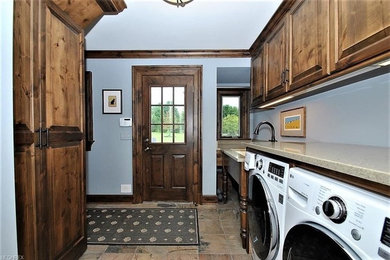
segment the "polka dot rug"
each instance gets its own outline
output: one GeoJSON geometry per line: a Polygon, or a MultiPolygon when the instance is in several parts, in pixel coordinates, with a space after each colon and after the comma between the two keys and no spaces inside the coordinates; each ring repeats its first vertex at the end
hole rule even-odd
{"type": "Polygon", "coordinates": [[[194,208],[130,208],[95,208],[91,209],[87,209],[87,240],[88,244],[105,244],[128,245],[199,245],[199,239],[197,210],[194,208]]]}

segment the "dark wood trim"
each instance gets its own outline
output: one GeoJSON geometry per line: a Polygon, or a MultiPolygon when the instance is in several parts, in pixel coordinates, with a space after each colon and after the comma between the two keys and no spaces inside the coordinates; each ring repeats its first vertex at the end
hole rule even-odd
{"type": "Polygon", "coordinates": [[[97,3],[105,14],[117,14],[123,11],[127,6],[124,1],[108,0],[96,0],[97,3]]]}
{"type": "Polygon", "coordinates": [[[218,88],[217,91],[217,140],[240,140],[249,138],[249,103],[250,89],[242,88],[233,88],[235,89],[227,88],[218,88]],[[221,136],[222,126],[222,120],[221,116],[222,112],[222,96],[240,96],[240,136],[236,138],[224,137],[221,136]]]}
{"type": "Polygon", "coordinates": [[[191,189],[193,202],[197,204],[201,203],[202,185],[202,152],[201,137],[202,133],[201,129],[202,109],[202,66],[174,65],[172,66],[133,66],[132,76],[132,90],[133,96],[132,100],[133,108],[133,118],[140,119],[133,122],[133,181],[134,188],[133,192],[134,200],[133,198],[134,203],[143,203],[143,196],[145,176],[143,170],[144,161],[143,160],[143,121],[142,123],[143,109],[142,105],[143,103],[142,78],[148,75],[155,75],[157,70],[160,75],[174,75],[176,74],[192,76],[194,77],[194,83],[193,98],[194,102],[193,115],[193,126],[194,132],[192,153],[193,151],[193,164],[192,191],[191,189]]]}
{"type": "Polygon", "coordinates": [[[86,51],[85,56],[87,58],[96,58],[100,59],[109,58],[131,58],[135,59],[156,58],[249,58],[251,53],[247,50],[243,50],[236,49],[238,50],[92,50],[86,51]]]}
{"type": "Polygon", "coordinates": [[[93,139],[93,101],[92,80],[92,72],[90,71],[86,71],[85,74],[85,131],[86,151],[91,151],[92,146],[95,141],[93,139]]]}
{"type": "Polygon", "coordinates": [[[247,150],[255,153],[259,153],[272,158],[289,163],[290,167],[299,167],[324,176],[355,186],[378,194],[385,196],[390,198],[390,191],[389,186],[379,183],[353,176],[343,173],[328,169],[306,163],[288,158],[269,153],[250,148],[247,148],[247,150]]]}
{"type": "Polygon", "coordinates": [[[201,204],[214,204],[218,203],[218,199],[216,195],[203,195],[201,199],[201,204]]]}
{"type": "Polygon", "coordinates": [[[98,203],[102,202],[103,203],[108,202],[112,203],[119,202],[126,202],[133,203],[133,195],[87,195],[87,203],[98,203]]]}

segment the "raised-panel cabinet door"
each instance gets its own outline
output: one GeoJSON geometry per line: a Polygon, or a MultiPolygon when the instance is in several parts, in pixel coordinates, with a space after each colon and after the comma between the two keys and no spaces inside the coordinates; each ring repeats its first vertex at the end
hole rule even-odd
{"type": "Polygon", "coordinates": [[[289,70],[288,74],[289,78],[289,90],[295,89],[304,85],[315,81],[327,75],[328,71],[329,37],[328,38],[329,22],[329,2],[322,0],[298,0],[288,13],[289,25],[289,70]]]}
{"type": "Polygon", "coordinates": [[[83,82],[84,74],[83,67],[84,35],[82,30],[76,25],[53,4],[48,4],[46,11],[46,75],[45,94],[43,119],[46,124],[47,131],[46,168],[48,179],[48,192],[49,226],[51,241],[50,259],[65,258],[75,258],[83,252],[86,246],[85,221],[85,166],[84,119],[85,115],[84,106],[84,87],[83,82]]]}
{"type": "Polygon", "coordinates": [[[264,70],[265,72],[264,63],[264,53],[263,48],[261,48],[258,54],[252,58],[251,65],[251,100],[252,104],[258,104],[262,102],[264,98],[264,70]]]}
{"type": "Polygon", "coordinates": [[[283,19],[275,28],[273,32],[265,42],[265,48],[266,56],[265,54],[266,70],[265,76],[266,80],[265,99],[268,100],[281,95],[286,92],[286,81],[287,55],[287,30],[286,19],[283,19]]]}
{"type": "Polygon", "coordinates": [[[15,186],[16,208],[17,222],[18,254],[23,256],[26,259],[31,259],[48,258],[45,254],[38,255],[39,241],[45,241],[45,236],[43,235],[44,225],[42,225],[42,215],[37,206],[37,194],[41,194],[45,192],[37,188],[40,179],[41,150],[36,147],[36,135],[35,130],[39,128],[40,118],[40,103],[39,80],[37,76],[40,72],[40,68],[36,62],[38,58],[38,45],[31,42],[30,35],[37,32],[38,24],[37,20],[39,3],[35,1],[20,0],[14,2],[14,10],[13,39],[14,43],[13,50],[13,69],[14,73],[13,82],[13,102],[14,124],[14,142],[15,186]]]}
{"type": "Polygon", "coordinates": [[[374,57],[390,50],[390,1],[386,0],[382,1],[378,0],[373,1],[367,0],[333,0],[331,8],[331,21],[334,21],[331,27],[331,31],[333,54],[331,57],[332,61],[332,71],[339,70],[349,67],[363,61],[374,57]]]}

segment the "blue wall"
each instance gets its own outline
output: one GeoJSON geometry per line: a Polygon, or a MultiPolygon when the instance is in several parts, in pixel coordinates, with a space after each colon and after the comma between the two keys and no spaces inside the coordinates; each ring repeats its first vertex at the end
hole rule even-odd
{"type": "MultiPolygon", "coordinates": [[[[351,84],[323,93],[283,105],[276,107],[277,109],[253,113],[253,126],[263,120],[268,120],[274,124],[278,140],[289,141],[316,142],[323,142],[353,144],[389,147],[390,143],[389,137],[390,129],[390,74],[388,73],[351,84]],[[280,137],[280,111],[296,108],[297,107],[306,106],[306,111],[307,117],[306,138],[298,138],[280,137]]],[[[268,140],[270,135],[269,129],[263,126],[258,139],[268,140]]]]}
{"type": "Polygon", "coordinates": [[[124,128],[119,126],[119,117],[132,117],[132,95],[131,91],[132,85],[132,66],[137,65],[203,65],[202,100],[202,136],[203,156],[202,181],[203,195],[216,195],[216,189],[216,113],[217,67],[250,67],[250,59],[246,58],[239,59],[143,59],[139,60],[131,59],[87,59],[87,69],[93,72],[94,132],[95,142],[92,147],[92,151],[87,153],[87,194],[120,194],[120,184],[133,184],[132,178],[132,140],[121,140],[119,136],[128,134],[132,136],[132,128],[124,128]],[[112,115],[102,114],[101,99],[102,89],[122,89],[123,115],[112,115]]]}
{"type": "Polygon", "coordinates": [[[13,1],[0,1],[0,51],[1,55],[0,68],[0,142],[0,218],[0,256],[13,256],[17,255],[16,215],[15,206],[14,160],[13,133],[13,95],[12,91],[13,81],[12,83],[13,73],[12,68],[13,64],[12,60],[13,32],[13,1]]]}

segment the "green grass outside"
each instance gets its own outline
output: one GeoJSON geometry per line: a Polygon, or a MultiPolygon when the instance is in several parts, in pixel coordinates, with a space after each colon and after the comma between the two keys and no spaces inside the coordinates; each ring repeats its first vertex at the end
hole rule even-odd
{"type": "MultiPolygon", "coordinates": [[[[161,143],[161,132],[152,132],[152,143],[161,143]]],[[[184,143],[184,133],[176,133],[175,136],[175,143],[184,143]]],[[[173,141],[173,135],[163,134],[164,138],[164,142],[168,143],[172,143],[173,141]]]]}

